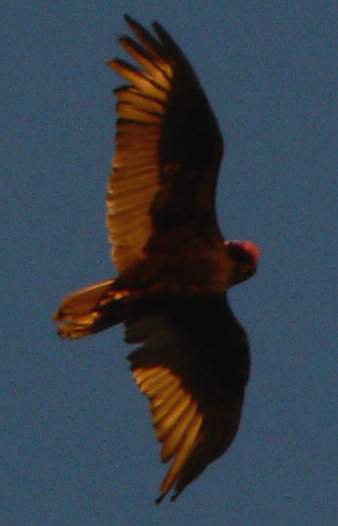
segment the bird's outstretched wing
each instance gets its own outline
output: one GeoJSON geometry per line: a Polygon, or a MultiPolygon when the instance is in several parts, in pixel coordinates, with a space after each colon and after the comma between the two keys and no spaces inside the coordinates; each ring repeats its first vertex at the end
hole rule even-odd
{"type": "Polygon", "coordinates": [[[153,423],[158,440],[162,443],[161,457],[163,462],[173,460],[162,483],[158,502],[174,487],[173,499],[214,460],[229,447],[238,429],[245,388],[249,373],[249,350],[245,333],[233,315],[224,296],[197,296],[192,298],[159,299],[147,303],[143,301],[134,311],[133,315],[126,325],[126,339],[127,343],[142,342],[142,346],[129,355],[134,378],[140,389],[149,399],[153,423]]]}
{"type": "Polygon", "coordinates": [[[127,15],[127,21],[136,38],[122,36],[119,40],[121,45],[137,63],[137,68],[122,60],[110,60],[107,64],[130,83],[115,90],[118,101],[117,110],[116,152],[107,197],[108,215],[107,222],[113,247],[112,255],[118,271],[122,273],[153,252],[160,246],[168,247],[178,231],[186,230],[186,237],[201,237],[211,241],[220,238],[215,213],[215,191],[217,175],[223,149],[222,139],[216,120],[203,91],[188,61],[170,36],[158,22],[153,24],[156,37],[127,15]]]}

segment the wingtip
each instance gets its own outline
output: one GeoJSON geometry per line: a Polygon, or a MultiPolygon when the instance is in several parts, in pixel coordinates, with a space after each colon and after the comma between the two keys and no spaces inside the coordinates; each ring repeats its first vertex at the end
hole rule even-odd
{"type": "Polygon", "coordinates": [[[159,505],[161,503],[165,496],[165,494],[161,494],[160,496],[156,498],[155,503],[157,505],[159,505]]]}
{"type": "Polygon", "coordinates": [[[131,29],[132,29],[138,26],[139,24],[136,20],[129,15],[128,14],[124,14],[124,19],[131,29]]]}
{"type": "MultiPolygon", "coordinates": [[[[157,505],[159,505],[162,501],[166,495],[166,493],[162,493],[159,497],[156,498],[155,503],[157,505]]],[[[170,502],[175,502],[178,497],[180,493],[180,491],[176,491],[170,498],[170,502]]]]}
{"type": "MultiPolygon", "coordinates": [[[[125,13],[123,16],[125,20],[131,29],[144,29],[142,25],[137,21],[129,15],[125,13]]],[[[164,31],[164,29],[161,25],[157,20],[153,20],[155,21],[152,21],[151,25],[156,32],[159,31],[164,31]]]]}
{"type": "Polygon", "coordinates": [[[179,493],[178,491],[176,492],[170,497],[170,501],[172,502],[176,501],[177,497],[178,499],[179,493]]]}
{"type": "Polygon", "coordinates": [[[152,21],[152,26],[155,31],[158,31],[158,29],[161,30],[162,28],[161,24],[157,21],[156,20],[152,21]]]}

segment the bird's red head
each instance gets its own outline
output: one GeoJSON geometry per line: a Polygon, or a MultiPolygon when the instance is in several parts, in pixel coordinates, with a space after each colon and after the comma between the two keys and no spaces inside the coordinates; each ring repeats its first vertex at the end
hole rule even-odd
{"type": "Polygon", "coordinates": [[[225,244],[228,255],[235,264],[234,269],[234,273],[233,284],[236,284],[245,281],[254,275],[257,269],[260,256],[260,251],[257,245],[248,240],[244,241],[226,241],[225,244]]]}

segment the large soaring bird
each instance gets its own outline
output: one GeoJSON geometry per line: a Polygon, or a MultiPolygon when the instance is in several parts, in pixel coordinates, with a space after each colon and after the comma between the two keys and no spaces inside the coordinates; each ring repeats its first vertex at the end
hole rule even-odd
{"type": "Polygon", "coordinates": [[[128,357],[136,384],[148,398],[156,435],[162,444],[161,457],[163,462],[172,461],[161,487],[157,503],[173,488],[172,500],[213,461],[227,450],[238,430],[245,389],[249,374],[249,349],[246,334],[230,309],[226,294],[230,287],[249,278],[256,272],[260,250],[250,241],[226,241],[222,238],[215,212],[215,190],[223,148],[223,143],[217,122],[192,67],[172,38],[159,23],[153,23],[154,35],[127,15],[126,20],[135,38],[123,35],[119,40],[121,45],[137,63],[136,67],[120,59],[110,60],[107,65],[126,80],[127,84],[114,90],[117,100],[116,150],[107,196],[107,223],[113,248],[112,257],[118,272],[118,277],[82,289],[65,298],[55,316],[59,334],[63,337],[74,339],[83,337],[119,323],[125,323],[127,343],[140,344],[128,357]]]}

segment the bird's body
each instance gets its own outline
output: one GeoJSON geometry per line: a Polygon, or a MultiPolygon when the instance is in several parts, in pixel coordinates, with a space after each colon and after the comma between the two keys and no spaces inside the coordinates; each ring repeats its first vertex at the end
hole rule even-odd
{"type": "Polygon", "coordinates": [[[224,241],[217,223],[215,208],[215,192],[218,171],[222,156],[223,144],[216,120],[191,66],[170,36],[158,23],[153,23],[157,38],[129,17],[125,17],[136,38],[120,37],[120,44],[139,64],[140,70],[117,58],[107,64],[130,83],[114,91],[118,100],[117,111],[116,151],[107,196],[107,223],[113,248],[112,256],[119,273],[117,277],[83,289],[65,298],[55,316],[60,336],[73,339],[97,332],[118,323],[125,323],[127,343],[140,343],[139,347],[129,355],[134,378],[141,391],[148,397],[157,438],[163,443],[161,456],[163,461],[173,460],[162,485],[159,501],[174,487],[175,497],[212,461],[227,449],[237,432],[249,369],[249,350],[246,335],[230,309],[226,294],[230,287],[252,276],[256,270],[259,257],[259,249],[252,242],[224,241]]]}
{"type": "Polygon", "coordinates": [[[119,279],[119,283],[124,284],[128,287],[147,288],[148,293],[177,294],[220,293],[228,289],[232,285],[234,270],[234,265],[224,246],[216,247],[199,238],[189,239],[189,233],[183,230],[178,235],[166,237],[162,247],[157,247],[156,256],[150,265],[146,260],[140,262],[128,271],[119,279]]]}

